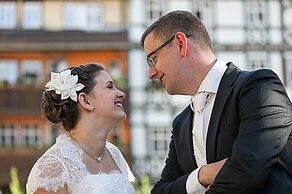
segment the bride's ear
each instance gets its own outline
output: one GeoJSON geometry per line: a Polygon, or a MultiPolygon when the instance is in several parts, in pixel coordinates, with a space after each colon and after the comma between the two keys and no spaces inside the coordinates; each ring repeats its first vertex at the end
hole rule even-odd
{"type": "Polygon", "coordinates": [[[92,111],[93,110],[93,106],[91,105],[90,104],[89,99],[88,101],[88,96],[83,92],[81,92],[78,96],[78,100],[81,107],[86,110],[88,111],[92,111]]]}

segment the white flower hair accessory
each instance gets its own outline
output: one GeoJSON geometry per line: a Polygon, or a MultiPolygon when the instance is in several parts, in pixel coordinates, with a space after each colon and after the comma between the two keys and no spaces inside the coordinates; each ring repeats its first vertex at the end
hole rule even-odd
{"type": "Polygon", "coordinates": [[[61,100],[66,99],[70,97],[73,101],[77,102],[77,91],[78,91],[82,90],[85,86],[83,84],[79,83],[77,83],[78,81],[78,76],[76,75],[71,75],[71,70],[66,70],[59,73],[57,73],[51,72],[51,80],[44,86],[48,89],[45,91],[50,91],[55,90],[55,93],[59,95],[61,94],[61,100]]]}

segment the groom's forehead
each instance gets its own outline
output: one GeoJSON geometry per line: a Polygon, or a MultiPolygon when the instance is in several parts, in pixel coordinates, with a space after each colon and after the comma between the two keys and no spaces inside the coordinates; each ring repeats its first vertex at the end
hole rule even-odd
{"type": "Polygon", "coordinates": [[[163,44],[162,40],[153,32],[150,32],[146,37],[144,41],[144,49],[146,53],[147,56],[150,52],[151,52],[156,49],[162,44],[163,44]]]}

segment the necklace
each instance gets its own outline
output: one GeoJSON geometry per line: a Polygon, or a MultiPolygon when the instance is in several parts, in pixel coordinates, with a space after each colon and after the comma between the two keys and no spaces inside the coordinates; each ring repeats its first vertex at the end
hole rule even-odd
{"type": "Polygon", "coordinates": [[[85,153],[96,160],[98,161],[96,162],[101,162],[101,160],[105,157],[106,151],[103,156],[96,157],[87,152],[74,138],[70,135],[71,139],[82,149],[85,153]]]}

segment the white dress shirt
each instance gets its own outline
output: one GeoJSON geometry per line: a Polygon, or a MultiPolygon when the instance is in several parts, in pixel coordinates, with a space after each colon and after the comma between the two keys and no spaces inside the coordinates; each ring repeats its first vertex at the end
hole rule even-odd
{"type": "MultiPolygon", "coordinates": [[[[206,92],[210,95],[209,96],[204,109],[202,112],[203,116],[203,131],[199,133],[202,134],[202,141],[200,141],[202,145],[198,145],[199,151],[204,154],[203,155],[203,161],[198,164],[198,168],[193,171],[189,176],[186,183],[186,189],[188,194],[199,194],[204,193],[208,190],[198,182],[198,174],[199,170],[202,166],[206,164],[206,141],[208,129],[210,118],[214,103],[218,88],[223,75],[227,68],[226,63],[225,61],[219,58],[214,65],[210,70],[202,82],[197,93],[197,94],[201,92],[206,92]]],[[[191,107],[194,112],[194,109],[191,102],[191,107]]],[[[193,123],[193,127],[195,126],[193,123]]]]}

